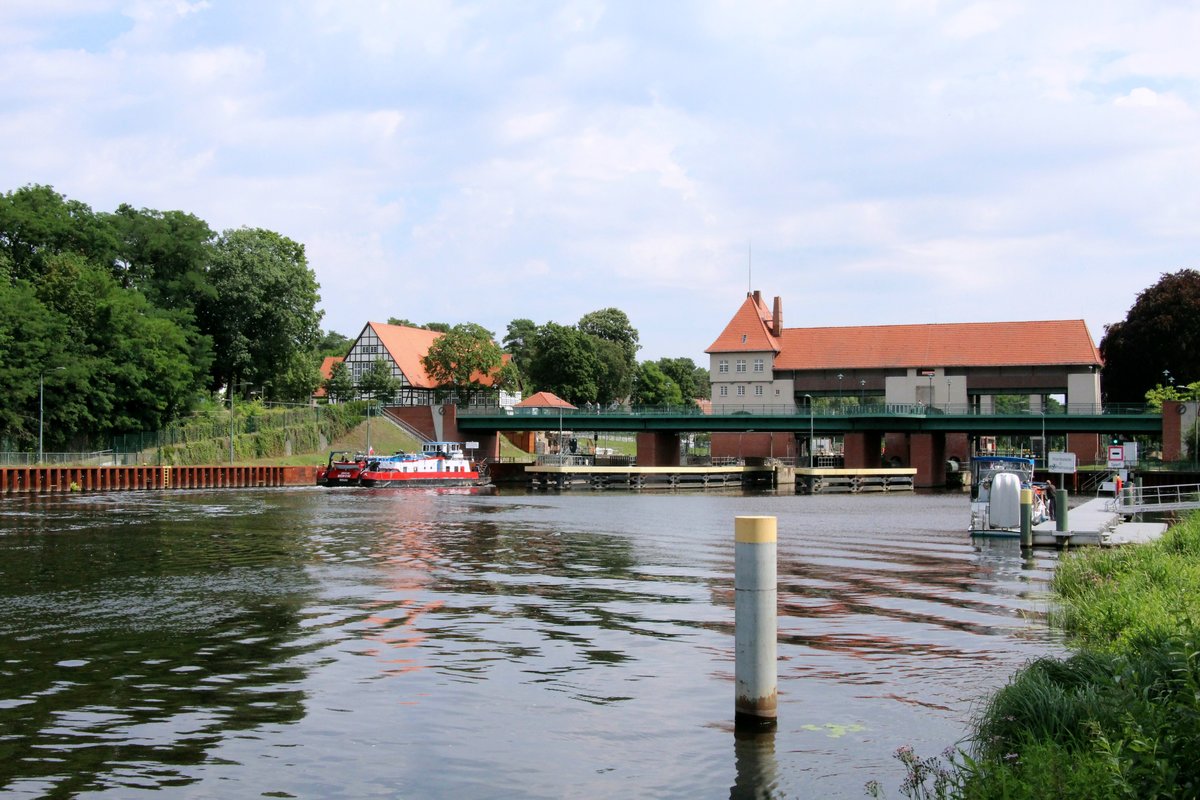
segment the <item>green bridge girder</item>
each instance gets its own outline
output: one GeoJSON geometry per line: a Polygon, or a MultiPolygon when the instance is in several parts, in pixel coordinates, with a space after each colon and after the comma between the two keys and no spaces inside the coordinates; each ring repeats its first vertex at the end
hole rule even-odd
{"type": "Polygon", "coordinates": [[[1162,432],[1161,413],[1118,407],[1054,413],[1027,413],[1009,414],[957,413],[940,409],[881,407],[853,407],[842,412],[818,410],[816,414],[749,412],[707,414],[681,408],[590,411],[546,409],[515,409],[512,415],[499,408],[460,408],[456,422],[462,432],[581,430],[603,432],[774,432],[838,434],[862,432],[883,433],[964,433],[974,435],[1030,435],[1076,433],[1155,435],[1162,432]]]}

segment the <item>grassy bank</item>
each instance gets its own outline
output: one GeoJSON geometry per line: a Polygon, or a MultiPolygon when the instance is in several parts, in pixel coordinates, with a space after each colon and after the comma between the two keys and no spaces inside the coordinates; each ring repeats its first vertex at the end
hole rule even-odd
{"type": "MultiPolygon", "coordinates": [[[[920,758],[907,748],[897,753],[910,773],[900,793],[915,798],[1190,798],[1200,796],[1200,614],[1200,515],[1193,514],[1155,543],[1139,546],[1079,551],[1063,559],[1051,584],[1060,606],[1051,619],[1068,633],[1079,652],[1067,659],[1043,658],[1025,667],[983,707],[969,745],[946,760],[920,758]]],[[[867,793],[882,796],[877,786],[870,786],[867,793]]]]}

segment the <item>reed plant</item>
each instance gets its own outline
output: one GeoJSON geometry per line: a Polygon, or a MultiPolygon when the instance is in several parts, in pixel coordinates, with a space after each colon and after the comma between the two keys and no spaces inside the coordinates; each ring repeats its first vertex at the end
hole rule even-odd
{"type": "Polygon", "coordinates": [[[900,790],[906,797],[975,800],[998,798],[1200,798],[1200,572],[1200,515],[1192,515],[1173,527],[1156,543],[1132,547],[1079,551],[1062,560],[1051,585],[1061,604],[1051,618],[1071,636],[1079,652],[1065,659],[1045,658],[1030,663],[985,702],[974,722],[974,733],[964,748],[933,759],[921,759],[904,747],[896,755],[906,765],[907,777],[900,790]]]}

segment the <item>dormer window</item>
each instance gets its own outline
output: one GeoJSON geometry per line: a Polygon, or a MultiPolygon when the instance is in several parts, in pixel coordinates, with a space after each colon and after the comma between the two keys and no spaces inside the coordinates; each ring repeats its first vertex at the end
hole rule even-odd
{"type": "Polygon", "coordinates": [[[747,338],[748,338],[747,334],[742,334],[741,341],[743,344],[747,342],[747,338]]]}

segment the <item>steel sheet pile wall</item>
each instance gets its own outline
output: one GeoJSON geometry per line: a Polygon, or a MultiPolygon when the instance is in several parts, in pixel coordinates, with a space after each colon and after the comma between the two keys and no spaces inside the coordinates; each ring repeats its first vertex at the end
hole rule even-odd
{"type": "Polygon", "coordinates": [[[138,466],[132,467],[115,466],[107,467],[0,467],[0,494],[78,491],[111,491],[167,489],[272,487],[315,484],[316,466],[293,467],[271,466],[138,466]]]}

